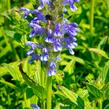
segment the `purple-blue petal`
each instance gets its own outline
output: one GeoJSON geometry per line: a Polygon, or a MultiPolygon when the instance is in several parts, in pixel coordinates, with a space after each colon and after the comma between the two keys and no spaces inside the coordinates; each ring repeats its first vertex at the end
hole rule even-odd
{"type": "Polygon", "coordinates": [[[81,0],[64,0],[63,3],[63,5],[65,5],[69,4],[72,11],[74,11],[78,8],[74,5],[74,2],[79,2],[81,0]]]}
{"type": "Polygon", "coordinates": [[[57,52],[61,51],[62,49],[62,45],[59,43],[55,43],[54,46],[54,51],[57,52]]]}
{"type": "Polygon", "coordinates": [[[56,74],[56,70],[54,69],[49,69],[48,72],[48,76],[52,76],[56,74]]]}
{"type": "Polygon", "coordinates": [[[74,27],[78,27],[78,24],[74,22],[70,24],[74,27]]]}
{"type": "Polygon", "coordinates": [[[40,13],[40,11],[36,9],[32,11],[32,14],[36,14],[37,18],[37,20],[44,20],[45,17],[41,11],[40,13]]]}
{"type": "Polygon", "coordinates": [[[60,37],[61,36],[62,38],[61,26],[61,24],[57,24],[55,29],[54,32],[54,36],[56,36],[60,37]]]}
{"type": "Polygon", "coordinates": [[[74,51],[70,48],[68,49],[70,53],[70,54],[74,55],[74,51]]]}
{"type": "Polygon", "coordinates": [[[53,33],[51,29],[47,31],[49,32],[48,33],[46,39],[45,37],[45,42],[52,43],[54,42],[53,33]]]}
{"type": "Polygon", "coordinates": [[[28,61],[30,64],[35,60],[38,60],[39,58],[39,56],[37,54],[33,53],[31,54],[32,58],[28,61]]]}
{"type": "Polygon", "coordinates": [[[27,17],[31,12],[32,11],[26,8],[23,8],[23,7],[19,10],[24,12],[24,18],[28,18],[27,17]]]}
{"type": "Polygon", "coordinates": [[[31,46],[33,50],[39,46],[40,45],[35,44],[34,42],[28,41],[26,42],[26,46],[31,46]]]}
{"type": "Polygon", "coordinates": [[[42,51],[44,53],[48,53],[49,52],[49,48],[43,48],[42,51]]]}
{"type": "Polygon", "coordinates": [[[77,9],[78,8],[74,5],[70,5],[70,8],[72,11],[76,11],[77,9]]]}
{"type": "Polygon", "coordinates": [[[34,104],[31,104],[31,106],[35,109],[40,109],[38,105],[34,104]]]}
{"type": "Polygon", "coordinates": [[[40,56],[40,60],[43,61],[48,61],[49,56],[47,55],[49,54],[43,54],[40,56]]]}
{"type": "Polygon", "coordinates": [[[56,67],[56,63],[55,62],[51,62],[49,66],[51,70],[52,69],[55,69],[56,67]]]}
{"type": "Polygon", "coordinates": [[[36,31],[34,30],[33,29],[30,33],[29,37],[31,38],[36,35],[36,31]]]}
{"type": "Polygon", "coordinates": [[[45,42],[52,43],[54,43],[54,38],[50,37],[46,37],[45,40],[45,42]]]}
{"type": "Polygon", "coordinates": [[[26,54],[29,55],[30,55],[35,51],[32,50],[28,50],[26,54]]]}

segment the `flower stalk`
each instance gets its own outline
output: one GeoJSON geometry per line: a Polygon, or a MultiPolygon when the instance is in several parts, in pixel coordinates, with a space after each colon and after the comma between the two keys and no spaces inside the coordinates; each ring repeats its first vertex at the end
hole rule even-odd
{"type": "MultiPolygon", "coordinates": [[[[74,22],[69,22],[69,20],[65,18],[65,14],[67,10],[65,5],[69,5],[72,12],[76,10],[77,8],[74,4],[75,2],[79,2],[81,0],[70,0],[72,1],[66,0],[39,0],[39,2],[40,6],[37,8],[33,10],[32,10],[25,8],[21,8],[21,12],[22,10],[24,13],[24,18],[28,20],[28,16],[32,17],[31,22],[29,19],[29,27],[32,28],[32,32],[31,30],[29,37],[32,39],[29,41],[27,41],[25,45],[30,47],[28,48],[31,48],[27,51],[27,55],[31,56],[29,63],[31,63],[34,61],[40,61],[42,65],[42,71],[40,75],[41,81],[41,85],[44,86],[46,85],[47,91],[46,105],[46,109],[52,109],[52,76],[54,76],[56,74],[57,70],[57,63],[59,59],[60,61],[60,56],[61,52],[63,49],[67,49],[71,55],[74,55],[74,51],[73,50],[77,45],[77,41],[76,37],[78,30],[78,24],[74,22]],[[53,9],[54,7],[54,11],[53,9]]],[[[41,109],[44,109],[44,105],[43,106],[42,104],[41,109]]]]}
{"type": "Polygon", "coordinates": [[[100,109],[102,109],[102,99],[100,99],[98,100],[99,108],[100,109]]]}
{"type": "Polygon", "coordinates": [[[41,104],[41,109],[45,109],[45,101],[42,101],[41,104]]]}
{"type": "Polygon", "coordinates": [[[94,2],[96,1],[92,0],[91,1],[91,6],[90,17],[91,17],[90,20],[90,29],[91,33],[93,33],[94,21],[94,2]]]}
{"type": "Polygon", "coordinates": [[[52,109],[52,76],[51,76],[47,78],[47,109],[52,109]]]}

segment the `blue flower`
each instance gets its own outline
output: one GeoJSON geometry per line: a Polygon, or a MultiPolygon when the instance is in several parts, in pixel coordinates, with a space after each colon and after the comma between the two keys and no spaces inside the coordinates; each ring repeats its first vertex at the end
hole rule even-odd
{"type": "Polygon", "coordinates": [[[38,47],[39,49],[39,45],[33,42],[29,41],[27,41],[26,44],[26,46],[31,46],[33,50],[38,47]]]}
{"type": "Polygon", "coordinates": [[[26,8],[24,8],[23,7],[19,10],[24,12],[24,17],[26,20],[27,17],[31,12],[32,11],[26,8]]]}
{"type": "Polygon", "coordinates": [[[36,15],[36,18],[34,19],[40,20],[44,20],[45,18],[45,17],[42,12],[38,11],[40,10],[35,9],[34,11],[33,9],[31,13],[36,15]]]}
{"type": "Polygon", "coordinates": [[[43,48],[43,45],[39,44],[35,44],[37,43],[31,41],[27,41],[25,45],[27,46],[31,46],[31,47],[33,50],[37,48],[43,48]]]}
{"type": "Polygon", "coordinates": [[[31,41],[27,41],[25,45],[27,46],[31,46],[31,49],[27,51],[27,53],[26,54],[31,56],[31,60],[30,58],[29,63],[30,63],[35,60],[39,60],[40,58],[40,56],[39,55],[35,53],[35,49],[38,48],[42,49],[44,47],[40,44],[37,44],[31,41]]]}
{"type": "Polygon", "coordinates": [[[26,54],[29,55],[33,54],[34,52],[35,51],[31,49],[29,50],[28,50],[26,54]]]}
{"type": "Polygon", "coordinates": [[[42,55],[40,56],[40,60],[43,61],[48,61],[49,57],[49,49],[47,48],[43,48],[42,51],[42,55]]]}
{"type": "MultiPolygon", "coordinates": [[[[43,35],[41,34],[45,33],[45,29],[41,27],[38,23],[34,23],[34,21],[31,21],[29,25],[32,29],[33,27],[33,29],[30,34],[30,38],[38,34],[43,35]]],[[[33,20],[34,20],[34,19],[33,18],[33,20]]]]}
{"type": "Polygon", "coordinates": [[[62,37],[62,34],[60,28],[61,28],[61,24],[59,23],[58,23],[55,28],[54,32],[54,36],[62,37]]]}
{"type": "MultiPolygon", "coordinates": [[[[38,60],[42,62],[40,63],[44,63],[44,66],[46,63],[48,70],[48,75],[51,76],[56,74],[56,67],[57,69],[56,63],[58,59],[58,56],[63,49],[67,49],[68,50],[70,54],[74,55],[74,50],[73,50],[77,45],[77,40],[75,36],[77,35],[78,30],[78,26],[75,22],[71,23],[69,23],[67,19],[64,19],[63,13],[61,13],[62,15],[61,17],[62,19],[60,23],[58,19],[57,20],[55,20],[56,17],[59,18],[56,16],[55,18],[52,16],[48,14],[50,13],[45,12],[45,10],[43,14],[43,9],[41,12],[39,10],[44,8],[45,5],[52,6],[50,5],[55,5],[55,2],[51,3],[51,0],[40,0],[38,1],[42,4],[37,8],[39,9],[31,10],[24,8],[20,9],[25,12],[24,13],[25,19],[30,13],[33,17],[34,18],[30,21],[29,26],[30,28],[31,26],[32,30],[30,33],[30,38],[34,38],[32,37],[35,36],[34,39],[38,44],[34,43],[36,42],[28,41],[26,42],[26,46],[28,46],[31,48],[27,51],[27,55],[31,56],[31,60],[30,58],[29,62],[30,63],[35,60],[38,60]],[[45,15],[44,15],[45,13],[47,14],[45,15]],[[40,37],[37,37],[38,36],[40,37]]],[[[75,2],[79,2],[79,0],[62,0],[64,6],[68,4],[69,4],[72,11],[76,10],[76,8],[74,4],[75,2]]],[[[63,11],[63,8],[66,8],[64,7],[59,11],[63,11]]],[[[47,8],[50,9],[52,8],[47,8]]]]}
{"type": "Polygon", "coordinates": [[[31,104],[31,106],[35,109],[40,109],[38,105],[34,104],[31,104]]]}
{"type": "MultiPolygon", "coordinates": [[[[42,62],[51,62],[47,65],[49,65],[48,74],[50,76],[55,75],[56,73],[56,60],[59,60],[57,59],[52,59],[50,58],[51,52],[57,52],[57,53],[61,51],[62,51],[63,47],[64,48],[68,49],[70,54],[74,55],[74,51],[73,50],[77,45],[76,41],[78,40],[74,37],[77,35],[78,29],[78,25],[75,23],[69,23],[66,19],[61,23],[56,24],[56,26],[54,30],[53,29],[49,29],[48,31],[41,26],[40,23],[41,21],[36,18],[35,18],[30,22],[29,26],[34,29],[32,30],[34,34],[34,35],[30,35],[32,36],[36,35],[37,34],[42,34],[43,38],[44,36],[43,43],[41,44],[37,44],[33,42],[29,41],[25,44],[28,46],[31,46],[31,48],[32,49],[28,50],[27,55],[30,55],[32,57],[29,61],[30,63],[35,60],[40,60],[42,62]],[[35,51],[36,48],[39,48],[41,52],[39,53],[41,54],[36,54],[35,51]]],[[[31,32],[30,34],[32,34],[31,32]]]]}
{"type": "Polygon", "coordinates": [[[33,52],[33,53],[30,54],[31,58],[28,62],[31,63],[35,60],[39,60],[39,56],[33,52]]]}
{"type": "Polygon", "coordinates": [[[70,4],[70,9],[73,11],[77,10],[77,8],[74,4],[75,2],[79,2],[81,0],[64,0],[63,4],[65,5],[70,4]]]}
{"type": "Polygon", "coordinates": [[[56,66],[57,68],[56,63],[57,60],[61,60],[59,56],[58,56],[50,62],[48,71],[48,75],[51,76],[55,75],[56,73],[56,66]]]}
{"type": "Polygon", "coordinates": [[[51,3],[50,2],[50,0],[39,0],[43,5],[51,3]]]}
{"type": "Polygon", "coordinates": [[[52,76],[56,74],[56,63],[54,61],[50,63],[48,73],[49,76],[52,76]]]}
{"type": "Polygon", "coordinates": [[[45,42],[49,43],[53,43],[55,39],[53,37],[53,32],[50,28],[47,33],[47,37],[45,37],[45,42]]]}
{"type": "Polygon", "coordinates": [[[56,42],[55,41],[54,46],[53,48],[55,52],[58,52],[62,50],[62,46],[60,42],[56,42]]]}
{"type": "Polygon", "coordinates": [[[47,54],[42,54],[40,57],[40,61],[43,61],[41,62],[46,61],[44,62],[48,61],[49,57],[49,55],[47,54]]]}
{"type": "Polygon", "coordinates": [[[51,4],[50,0],[38,0],[42,3],[41,4],[38,8],[39,10],[43,9],[45,4],[50,5],[51,4]]]}

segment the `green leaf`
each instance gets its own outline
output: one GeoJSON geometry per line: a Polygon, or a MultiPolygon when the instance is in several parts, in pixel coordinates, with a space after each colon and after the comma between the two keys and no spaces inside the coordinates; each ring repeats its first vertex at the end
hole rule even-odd
{"type": "MultiPolygon", "coordinates": [[[[18,66],[20,63],[19,61],[13,62],[8,64],[3,64],[0,66],[0,77],[3,76],[6,74],[12,73],[14,70],[17,70],[18,71],[18,75],[20,72],[19,72],[18,66]],[[14,70],[12,70],[14,68],[14,70]],[[11,70],[13,71],[11,72],[11,70]],[[11,68],[13,68],[11,69],[11,68]],[[11,66],[11,67],[10,66],[11,66]],[[10,67],[10,68],[9,68],[10,67]],[[15,67],[15,68],[14,67],[15,67]],[[17,69],[16,69],[17,68],[17,69]]],[[[20,78],[22,78],[20,73],[20,78]]],[[[14,74],[12,74],[14,76],[14,74]]],[[[16,77],[15,78],[16,78],[16,77]]]]}
{"type": "Polygon", "coordinates": [[[64,67],[64,72],[68,72],[70,74],[74,71],[75,65],[75,60],[72,59],[69,63],[68,62],[65,68],[64,67]]]}
{"type": "Polygon", "coordinates": [[[4,76],[4,75],[8,74],[8,70],[4,67],[0,67],[0,77],[4,76]]]}
{"type": "Polygon", "coordinates": [[[109,58],[106,53],[106,52],[100,49],[94,48],[88,48],[88,50],[97,54],[98,55],[105,57],[107,59],[109,59],[109,58]]]}
{"type": "Polygon", "coordinates": [[[13,64],[4,64],[4,66],[8,71],[10,73],[14,80],[17,80],[22,81],[22,76],[20,72],[17,64],[19,63],[16,64],[16,63],[13,64]]]}
{"type": "Polygon", "coordinates": [[[84,65],[85,65],[85,61],[82,59],[78,57],[64,54],[61,55],[63,59],[63,61],[61,61],[61,65],[64,65],[65,66],[63,70],[65,72],[69,72],[67,73],[72,74],[73,73],[75,68],[75,64],[76,62],[81,64],[84,65]]]}
{"type": "Polygon", "coordinates": [[[97,88],[93,85],[92,84],[88,84],[87,88],[89,93],[91,94],[96,98],[101,98],[102,94],[102,92],[97,88]]]}
{"type": "Polygon", "coordinates": [[[54,109],[60,109],[61,103],[56,103],[56,107],[55,105],[54,109]]]}
{"type": "Polygon", "coordinates": [[[60,86],[59,88],[64,97],[67,98],[72,102],[77,105],[77,98],[78,98],[77,94],[72,91],[68,89],[63,86],[60,86]]]}
{"type": "Polygon", "coordinates": [[[11,50],[10,46],[6,46],[5,49],[4,48],[0,54],[0,58],[1,57],[5,55],[10,51],[11,51],[11,50]]]}
{"type": "Polygon", "coordinates": [[[24,80],[25,80],[25,81],[33,90],[34,94],[40,98],[41,99],[45,99],[46,97],[46,89],[45,88],[41,86],[30,78],[24,71],[23,73],[23,70],[21,68],[21,66],[19,67],[24,80]]]}
{"type": "Polygon", "coordinates": [[[108,75],[109,71],[109,62],[108,60],[105,64],[103,69],[102,70],[102,71],[99,76],[100,80],[102,80],[102,83],[108,82],[109,81],[108,77],[109,79],[109,73],[108,75]]]}
{"type": "Polygon", "coordinates": [[[78,104],[78,109],[84,109],[84,100],[78,96],[77,100],[78,104]]]}
{"type": "Polygon", "coordinates": [[[9,82],[4,80],[0,80],[0,82],[14,89],[17,87],[13,84],[9,82]]]}
{"type": "Polygon", "coordinates": [[[107,1],[107,5],[109,9],[109,0],[105,0],[107,1]]]}
{"type": "Polygon", "coordinates": [[[79,64],[85,65],[85,61],[82,59],[78,57],[74,57],[76,62],[81,63],[79,64]]]}
{"type": "Polygon", "coordinates": [[[81,63],[79,64],[85,65],[85,61],[82,59],[78,57],[72,56],[63,55],[64,58],[66,59],[70,59],[69,63],[68,61],[64,61],[64,62],[60,64],[62,65],[66,64],[66,68],[65,66],[64,71],[69,73],[70,74],[74,71],[75,65],[76,62],[81,63]]]}
{"type": "Polygon", "coordinates": [[[104,99],[108,99],[109,97],[109,82],[106,84],[105,85],[102,89],[104,99]]]}
{"type": "Polygon", "coordinates": [[[9,38],[13,38],[15,33],[14,31],[6,30],[5,31],[6,36],[9,36],[9,38]]]}
{"type": "Polygon", "coordinates": [[[108,104],[103,108],[105,109],[109,109],[109,104],[108,104]]]}
{"type": "Polygon", "coordinates": [[[22,41],[21,40],[21,36],[22,38],[21,34],[17,33],[15,33],[10,37],[14,37],[12,38],[18,42],[22,41]]]}
{"type": "Polygon", "coordinates": [[[108,36],[107,36],[103,37],[103,38],[98,45],[98,49],[102,48],[103,45],[105,45],[108,38],[108,36]]]}

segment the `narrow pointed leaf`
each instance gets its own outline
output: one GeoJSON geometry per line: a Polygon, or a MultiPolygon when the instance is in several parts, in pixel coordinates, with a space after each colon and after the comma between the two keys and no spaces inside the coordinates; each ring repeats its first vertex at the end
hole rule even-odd
{"type": "Polygon", "coordinates": [[[108,75],[109,71],[109,62],[108,60],[105,64],[104,68],[103,68],[101,73],[100,73],[99,77],[102,81],[104,84],[107,80],[108,83],[109,81],[108,77],[109,79],[109,73],[108,75]]]}
{"type": "Polygon", "coordinates": [[[109,58],[105,51],[101,50],[102,49],[93,48],[89,48],[89,51],[92,52],[96,53],[98,55],[105,57],[107,59],[109,59],[109,58]]]}
{"type": "Polygon", "coordinates": [[[77,94],[72,91],[68,89],[63,86],[59,86],[61,87],[59,88],[61,92],[64,96],[65,97],[67,98],[72,102],[77,105],[77,98],[78,98],[77,94]]]}
{"type": "Polygon", "coordinates": [[[89,93],[91,94],[96,98],[101,98],[102,96],[102,92],[97,88],[93,85],[89,84],[88,84],[87,88],[89,93]]]}
{"type": "Polygon", "coordinates": [[[19,68],[23,77],[23,78],[28,85],[33,89],[34,94],[35,94],[41,99],[47,98],[46,97],[46,92],[45,88],[41,86],[37,83],[35,82],[24,72],[23,71],[21,67],[21,66],[20,64],[19,68]]]}

